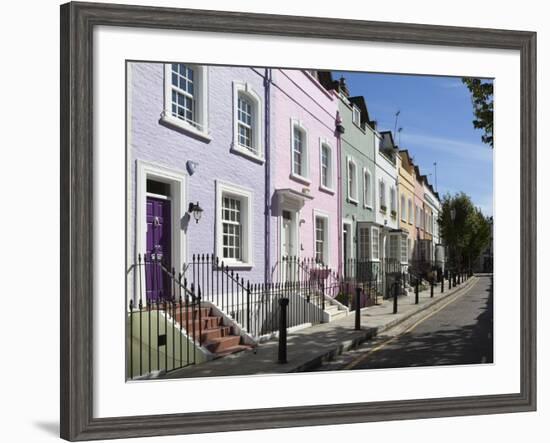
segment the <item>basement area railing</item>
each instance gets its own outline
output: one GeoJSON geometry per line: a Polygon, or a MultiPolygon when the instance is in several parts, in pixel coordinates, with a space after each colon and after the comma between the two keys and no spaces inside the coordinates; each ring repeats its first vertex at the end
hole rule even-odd
{"type": "Polygon", "coordinates": [[[188,282],[180,272],[177,276],[174,269],[168,269],[160,260],[156,260],[154,255],[140,255],[137,262],[128,271],[133,274],[133,282],[135,286],[134,296],[128,301],[127,322],[127,375],[130,380],[151,374],[167,372],[198,363],[197,347],[201,345],[205,310],[201,303],[201,293],[200,286],[188,282]]]}

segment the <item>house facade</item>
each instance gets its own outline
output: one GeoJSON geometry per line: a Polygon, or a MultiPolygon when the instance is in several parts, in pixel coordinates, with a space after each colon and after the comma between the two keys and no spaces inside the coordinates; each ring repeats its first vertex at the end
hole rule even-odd
{"type": "Polygon", "coordinates": [[[430,185],[426,175],[421,176],[421,181],[423,188],[423,215],[424,241],[421,247],[421,256],[423,260],[429,261],[433,259],[434,250],[433,233],[433,215],[434,201],[428,194],[430,191],[430,185]]]}
{"type": "Polygon", "coordinates": [[[425,205],[428,209],[428,219],[427,228],[428,232],[431,237],[431,247],[430,260],[438,262],[442,262],[438,219],[441,206],[439,195],[434,189],[427,179],[424,182],[425,192],[424,197],[425,205]]]}
{"type": "Polygon", "coordinates": [[[412,260],[416,237],[415,220],[415,183],[416,179],[415,172],[415,168],[411,158],[407,150],[400,150],[398,157],[398,179],[399,201],[399,228],[406,232],[407,240],[407,252],[408,260],[412,260]]]}
{"type": "Polygon", "coordinates": [[[344,79],[334,80],[330,72],[277,69],[222,67],[184,64],[142,63],[128,63],[128,131],[127,212],[131,221],[127,228],[128,264],[151,258],[162,259],[168,268],[185,273],[186,266],[197,257],[217,257],[228,268],[251,282],[267,282],[287,278],[281,264],[284,257],[308,258],[341,274],[350,259],[375,262],[391,259],[405,265],[409,259],[434,260],[437,235],[438,196],[406,151],[399,151],[389,131],[378,132],[370,118],[364,98],[351,96],[344,79]]]}
{"type": "Polygon", "coordinates": [[[265,108],[264,69],[221,67],[181,64],[145,63],[128,63],[128,108],[127,212],[133,221],[127,225],[128,264],[136,263],[139,257],[162,259],[167,266],[181,272],[194,256],[215,255],[236,272],[256,281],[265,281],[265,225],[266,153],[264,112],[265,108]]]}
{"type": "Polygon", "coordinates": [[[340,192],[341,210],[341,264],[339,272],[345,276],[351,276],[354,272],[354,260],[363,261],[378,260],[379,252],[378,242],[379,238],[379,230],[376,223],[375,178],[375,137],[374,122],[370,121],[367,106],[363,97],[351,97],[344,78],[334,81],[330,72],[319,72],[318,76],[325,88],[333,93],[338,99],[338,131],[340,146],[340,166],[341,188],[340,192]]]}
{"type": "Polygon", "coordinates": [[[413,261],[417,262],[422,260],[425,255],[425,248],[423,242],[425,238],[425,222],[424,199],[424,190],[423,179],[418,166],[415,165],[415,192],[414,196],[415,216],[415,241],[413,255],[413,261]]]}
{"type": "Polygon", "coordinates": [[[339,145],[336,134],[336,122],[338,110],[338,99],[323,87],[311,72],[298,70],[272,69],[270,80],[270,127],[272,148],[270,157],[271,195],[270,199],[271,279],[284,279],[289,272],[284,266],[285,257],[294,257],[310,259],[331,269],[337,269],[340,260],[339,251],[339,179],[338,175],[339,145]]]}
{"type": "Polygon", "coordinates": [[[375,158],[376,164],[375,172],[378,208],[376,212],[376,220],[380,230],[380,242],[381,258],[391,260],[404,265],[408,262],[407,241],[407,231],[400,229],[398,220],[399,216],[398,211],[398,148],[393,139],[391,132],[385,131],[376,136],[376,154],[375,158]]]}

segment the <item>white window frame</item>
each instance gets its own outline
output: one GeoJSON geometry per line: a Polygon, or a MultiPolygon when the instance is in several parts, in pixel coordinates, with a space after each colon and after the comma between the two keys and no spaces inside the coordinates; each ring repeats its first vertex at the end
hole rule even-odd
{"type": "Polygon", "coordinates": [[[333,150],[331,145],[326,138],[320,138],[319,141],[319,188],[324,191],[330,193],[334,194],[334,159],[333,150]],[[322,174],[322,155],[323,147],[328,148],[328,162],[327,175],[328,181],[327,185],[323,185],[322,174]]]}
{"type": "Polygon", "coordinates": [[[422,227],[426,232],[427,230],[427,211],[424,209],[422,209],[422,227]]]}
{"type": "Polygon", "coordinates": [[[378,192],[379,196],[379,204],[380,212],[387,213],[386,191],[386,185],[384,180],[380,178],[378,188],[379,188],[378,192]]]}
{"type": "Polygon", "coordinates": [[[361,123],[361,111],[356,105],[352,105],[352,122],[356,125],[360,127],[361,123]]]}
{"type": "Polygon", "coordinates": [[[400,203],[400,215],[401,221],[405,222],[407,221],[406,216],[407,216],[406,207],[406,198],[404,193],[401,194],[400,203]]]}
{"type": "Polygon", "coordinates": [[[412,198],[408,198],[408,219],[408,223],[412,225],[413,223],[414,214],[413,213],[413,205],[412,198]]]}
{"type": "Polygon", "coordinates": [[[372,255],[371,229],[371,227],[367,227],[358,225],[357,230],[357,242],[358,260],[370,260],[372,255]],[[366,255],[364,252],[365,247],[366,245],[366,255]],[[366,231],[366,235],[363,236],[364,231],[366,231]]]}
{"type": "Polygon", "coordinates": [[[358,201],[358,188],[357,169],[357,165],[355,161],[352,157],[347,157],[347,172],[346,176],[347,190],[348,201],[357,205],[358,201]],[[354,170],[354,179],[353,183],[350,183],[350,166],[353,166],[354,170]],[[352,196],[352,188],[353,186],[354,195],[356,196],[352,196]]]}
{"type": "Polygon", "coordinates": [[[400,260],[400,234],[395,233],[391,233],[391,234],[387,236],[388,248],[388,258],[391,259],[398,261],[400,260]]]}
{"type": "Polygon", "coordinates": [[[325,238],[323,244],[323,258],[324,256],[323,264],[326,266],[330,266],[330,251],[329,246],[331,241],[330,230],[330,218],[329,214],[314,208],[313,215],[313,239],[314,243],[313,248],[313,254],[316,260],[316,250],[317,240],[316,223],[318,218],[323,219],[325,224],[324,223],[325,231],[325,238]]]}
{"type": "Polygon", "coordinates": [[[216,247],[215,245],[216,254],[225,264],[231,268],[250,268],[254,266],[253,255],[253,226],[252,222],[253,204],[253,191],[236,185],[216,180],[216,220],[215,224],[216,228],[216,247]],[[223,235],[222,212],[222,199],[225,194],[241,200],[241,218],[242,230],[241,260],[223,259],[223,235]]]}
{"type": "Polygon", "coordinates": [[[233,84],[233,134],[232,151],[237,152],[244,156],[262,163],[265,161],[264,146],[264,107],[262,97],[254,91],[253,87],[248,82],[234,81],[233,84]],[[253,110],[252,140],[253,147],[256,151],[256,153],[249,148],[240,144],[239,141],[238,99],[241,94],[243,96],[252,103],[253,110]]]}
{"type": "Polygon", "coordinates": [[[309,142],[308,131],[300,120],[290,118],[290,170],[291,172],[290,177],[295,180],[308,185],[311,184],[309,170],[309,142]],[[303,174],[297,173],[294,169],[294,130],[297,129],[302,131],[304,138],[303,142],[302,163],[303,174]]]}
{"type": "Polygon", "coordinates": [[[368,168],[363,168],[364,187],[363,192],[364,207],[368,209],[373,209],[373,204],[372,193],[373,195],[372,186],[372,174],[368,168]]]}
{"type": "Polygon", "coordinates": [[[166,63],[164,66],[164,108],[161,114],[161,121],[184,132],[195,136],[204,141],[211,141],[208,131],[208,70],[206,66],[193,64],[184,64],[194,70],[194,82],[195,119],[198,127],[186,121],[172,115],[172,63],[166,63]]]}
{"type": "Polygon", "coordinates": [[[397,194],[395,186],[391,185],[393,186],[390,186],[390,193],[389,191],[390,197],[390,216],[393,210],[395,213],[396,220],[398,216],[397,211],[397,194]]]}

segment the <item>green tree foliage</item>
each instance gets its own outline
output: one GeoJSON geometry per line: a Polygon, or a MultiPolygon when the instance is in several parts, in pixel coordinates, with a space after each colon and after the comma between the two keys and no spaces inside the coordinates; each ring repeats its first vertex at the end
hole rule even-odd
{"type": "Polygon", "coordinates": [[[469,267],[482,253],[490,243],[492,235],[492,219],[484,216],[480,210],[474,206],[469,196],[463,193],[459,193],[453,196],[448,194],[444,197],[439,218],[440,230],[442,238],[449,249],[449,255],[450,265],[454,267],[469,267]]]}
{"type": "Polygon", "coordinates": [[[483,142],[493,147],[493,80],[484,80],[477,78],[463,78],[462,81],[468,88],[471,94],[474,114],[475,118],[473,121],[474,128],[481,129],[485,132],[484,133],[481,138],[483,142]]]}

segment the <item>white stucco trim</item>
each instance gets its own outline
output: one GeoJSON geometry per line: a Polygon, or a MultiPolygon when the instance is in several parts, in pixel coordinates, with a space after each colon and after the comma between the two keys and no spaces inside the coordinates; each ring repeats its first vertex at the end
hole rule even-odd
{"type": "Polygon", "coordinates": [[[363,205],[365,209],[372,210],[374,206],[373,189],[373,177],[372,173],[369,168],[365,167],[363,169],[363,205]],[[368,192],[367,194],[367,181],[369,185],[368,192]],[[369,196],[370,198],[370,205],[369,202],[369,196]],[[367,178],[368,175],[368,180],[367,178]]]}
{"type": "Polygon", "coordinates": [[[196,78],[194,82],[196,98],[196,119],[199,126],[198,128],[185,121],[172,115],[171,104],[171,100],[172,87],[171,78],[172,72],[171,63],[164,63],[164,105],[160,120],[169,125],[192,135],[204,141],[210,141],[208,121],[208,67],[201,65],[185,64],[193,68],[196,78]]]}
{"type": "Polygon", "coordinates": [[[216,205],[215,212],[216,216],[215,223],[215,248],[216,254],[229,268],[251,268],[254,266],[253,253],[253,235],[254,231],[253,220],[253,190],[218,180],[215,181],[216,193],[216,205]],[[243,235],[243,243],[242,247],[243,257],[242,261],[227,259],[223,258],[222,221],[222,195],[226,193],[246,201],[246,205],[245,212],[242,216],[243,226],[243,231],[246,231],[246,235],[243,235]]]}
{"type": "Polygon", "coordinates": [[[346,181],[347,197],[349,203],[358,204],[358,183],[357,164],[352,156],[347,156],[346,169],[346,181]],[[355,180],[353,184],[355,193],[355,197],[352,197],[350,182],[350,165],[354,165],[355,176],[355,180]]]}
{"type": "MultiPolygon", "coordinates": [[[[146,217],[147,179],[149,178],[170,184],[171,194],[172,209],[171,226],[171,264],[178,271],[182,269],[183,264],[187,259],[187,244],[186,233],[182,226],[182,220],[185,216],[187,211],[187,185],[186,174],[166,167],[138,159],[136,162],[136,206],[135,235],[136,239],[135,260],[137,264],[138,254],[144,255],[146,248],[146,240],[147,228],[146,217]]],[[[142,287],[145,288],[145,276],[143,272],[142,279],[142,287]]]]}
{"type": "Polygon", "coordinates": [[[380,261],[380,257],[384,257],[382,253],[384,248],[384,244],[380,240],[380,228],[377,226],[371,226],[369,230],[370,231],[371,239],[370,237],[371,242],[370,246],[371,252],[370,250],[371,256],[371,261],[376,262],[380,261]],[[375,237],[377,239],[377,243],[378,247],[377,255],[375,258],[373,253],[374,249],[373,247],[374,245],[374,241],[375,237]]]}
{"type": "Polygon", "coordinates": [[[295,252],[294,256],[298,259],[301,255],[301,245],[300,228],[301,210],[304,206],[304,202],[297,199],[291,198],[280,193],[279,198],[279,213],[277,217],[278,229],[278,257],[281,262],[283,258],[282,232],[283,228],[283,211],[289,211],[291,214],[291,221],[293,225],[294,246],[295,252]]]}
{"type": "Polygon", "coordinates": [[[290,118],[290,178],[301,182],[308,185],[311,184],[310,178],[309,153],[309,135],[307,130],[302,121],[294,118],[290,118]],[[302,164],[305,170],[305,174],[300,174],[294,171],[294,152],[293,154],[294,148],[293,140],[294,128],[298,128],[304,135],[304,139],[303,146],[304,150],[302,154],[303,158],[302,160],[302,164]]]}
{"type": "Polygon", "coordinates": [[[344,225],[348,225],[350,227],[349,236],[350,234],[349,245],[349,254],[348,259],[354,258],[356,254],[355,251],[354,245],[356,245],[356,234],[354,228],[354,221],[350,218],[344,217],[342,220],[341,230],[342,234],[342,246],[341,244],[342,252],[342,257],[344,257],[344,246],[345,248],[344,241],[344,225]]]}
{"type": "Polygon", "coordinates": [[[236,152],[252,160],[258,161],[262,163],[265,161],[264,148],[264,107],[262,97],[254,91],[253,87],[249,83],[240,81],[233,81],[233,139],[231,147],[232,151],[236,152]],[[253,102],[253,145],[257,151],[257,155],[245,146],[243,146],[239,143],[238,130],[238,100],[239,94],[246,96],[249,100],[253,102]]]}

